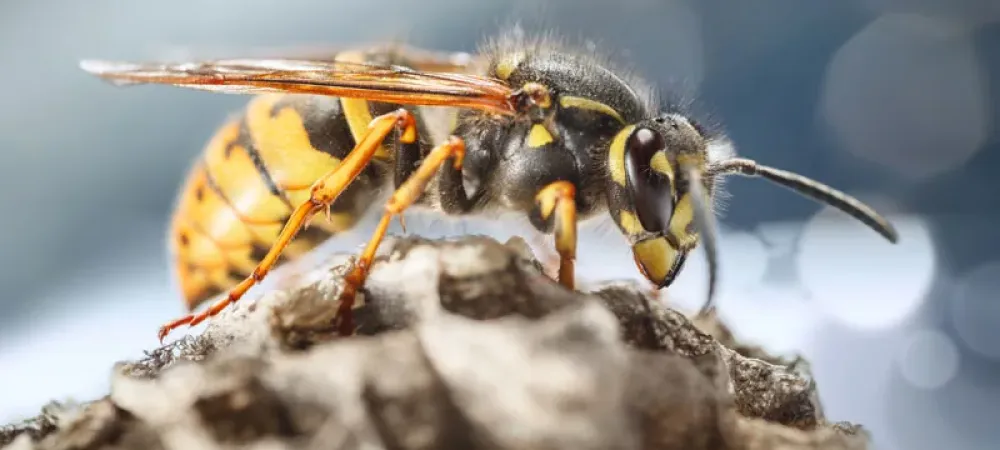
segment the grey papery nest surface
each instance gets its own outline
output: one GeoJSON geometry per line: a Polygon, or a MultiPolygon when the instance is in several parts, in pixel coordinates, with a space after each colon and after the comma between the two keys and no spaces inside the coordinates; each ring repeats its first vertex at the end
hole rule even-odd
{"type": "Polygon", "coordinates": [[[386,242],[385,251],[374,267],[355,317],[359,335],[338,339],[331,324],[341,280],[351,258],[339,254],[309,270],[282,268],[283,284],[246,299],[214,319],[201,335],[189,336],[149,353],[143,360],[119,363],[113,369],[109,396],[83,404],[50,404],[34,419],[0,428],[0,445],[5,449],[328,449],[679,449],[867,449],[868,434],[856,425],[826,421],[813,382],[801,361],[786,361],[735,341],[724,325],[712,318],[696,323],[630,284],[609,284],[589,293],[572,293],[545,276],[521,240],[503,244],[486,237],[465,237],[453,240],[402,239],[386,242]]]}

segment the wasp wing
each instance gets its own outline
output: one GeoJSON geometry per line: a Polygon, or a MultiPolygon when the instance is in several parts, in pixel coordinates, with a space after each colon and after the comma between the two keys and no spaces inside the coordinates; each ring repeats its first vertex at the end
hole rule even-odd
{"type": "Polygon", "coordinates": [[[299,44],[288,46],[275,46],[243,48],[242,49],[222,47],[213,48],[200,46],[196,49],[185,47],[166,47],[158,50],[172,60],[210,60],[229,59],[228,55],[239,52],[242,59],[283,59],[334,62],[346,53],[358,53],[396,61],[404,61],[399,63],[419,71],[466,73],[484,67],[487,61],[483,55],[476,55],[464,52],[455,52],[435,50],[409,45],[402,41],[376,41],[371,43],[346,46],[323,44],[299,44]]]}
{"type": "Polygon", "coordinates": [[[89,60],[81,62],[82,69],[117,85],[152,84],[164,84],[223,93],[244,94],[276,92],[337,96],[412,105],[465,107],[505,114],[513,113],[509,98],[514,90],[498,79],[471,74],[416,70],[402,66],[306,59],[228,59],[181,63],[138,63],[89,60]]]}

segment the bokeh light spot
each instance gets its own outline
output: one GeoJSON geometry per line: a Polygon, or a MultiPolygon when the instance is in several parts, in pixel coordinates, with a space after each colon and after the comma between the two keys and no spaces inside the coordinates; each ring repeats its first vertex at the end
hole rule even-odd
{"type": "Polygon", "coordinates": [[[959,353],[957,347],[948,336],[938,330],[919,330],[910,335],[897,359],[897,365],[902,377],[915,387],[926,389],[932,389],[940,387],[955,378],[959,367],[959,353]]]}
{"type": "Polygon", "coordinates": [[[921,179],[957,168],[972,157],[981,147],[990,133],[990,112],[985,77],[969,30],[952,22],[911,14],[887,14],[874,21],[839,49],[829,65],[821,100],[823,117],[844,150],[913,179],[921,179]]]}
{"type": "Polygon", "coordinates": [[[953,300],[951,311],[952,319],[962,343],[972,350],[986,357],[1000,359],[1000,261],[986,264],[975,269],[965,276],[960,282],[953,300]]]}
{"type": "Polygon", "coordinates": [[[854,327],[876,329],[891,327],[910,316],[922,303],[931,285],[935,267],[935,254],[931,235],[923,221],[915,217],[903,216],[890,217],[900,236],[899,242],[893,245],[871,230],[837,210],[826,208],[809,221],[801,235],[797,260],[801,281],[819,307],[835,320],[854,327]]]}
{"type": "Polygon", "coordinates": [[[976,26],[1000,20],[1000,3],[995,0],[864,0],[870,9],[881,12],[906,12],[927,14],[942,17],[976,26]]]}

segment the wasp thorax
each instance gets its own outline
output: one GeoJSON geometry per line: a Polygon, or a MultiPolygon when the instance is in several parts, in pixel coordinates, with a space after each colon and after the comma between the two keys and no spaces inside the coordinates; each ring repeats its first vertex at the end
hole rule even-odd
{"type": "Polygon", "coordinates": [[[672,187],[673,171],[666,149],[666,140],[660,131],[647,127],[640,126],[635,129],[626,141],[625,164],[628,186],[637,216],[644,229],[651,232],[661,232],[667,229],[673,209],[673,191],[672,187]]]}

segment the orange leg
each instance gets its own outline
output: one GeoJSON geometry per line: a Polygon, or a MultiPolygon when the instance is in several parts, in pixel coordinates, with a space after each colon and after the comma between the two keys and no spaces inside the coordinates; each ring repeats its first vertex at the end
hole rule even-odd
{"type": "Polygon", "coordinates": [[[384,213],[373,235],[357,260],[352,270],[346,275],[337,315],[337,319],[341,335],[351,335],[355,331],[352,314],[356,294],[365,281],[379,246],[384,238],[392,217],[400,215],[422,195],[428,183],[449,158],[453,158],[453,165],[456,170],[461,170],[465,151],[464,141],[457,137],[451,136],[448,141],[434,148],[417,169],[393,194],[387,202],[384,213]]]}
{"type": "Polygon", "coordinates": [[[343,160],[341,164],[313,184],[310,199],[297,207],[293,212],[275,242],[250,275],[230,290],[226,298],[212,305],[204,312],[197,314],[191,314],[163,325],[158,332],[161,342],[170,331],[186,324],[193,326],[220,312],[228,306],[238,301],[250,288],[261,281],[274,266],[283,250],[317,212],[324,210],[328,213],[332,204],[347,187],[364,169],[370,162],[384,140],[397,127],[401,127],[400,140],[405,143],[416,142],[417,134],[415,120],[408,111],[400,110],[377,117],[370,123],[366,134],[343,160]]]}
{"type": "Polygon", "coordinates": [[[573,184],[567,181],[558,181],[545,186],[536,196],[536,207],[540,217],[545,221],[554,217],[555,246],[560,258],[558,280],[562,285],[571,290],[575,288],[575,262],[577,246],[577,220],[575,200],[576,190],[573,184]]]}
{"type": "Polygon", "coordinates": [[[554,280],[558,280],[558,269],[561,260],[557,252],[552,251],[547,241],[548,237],[545,233],[537,232],[532,235],[530,241],[533,250],[536,254],[536,258],[542,266],[543,273],[550,278],[554,280]]]}

